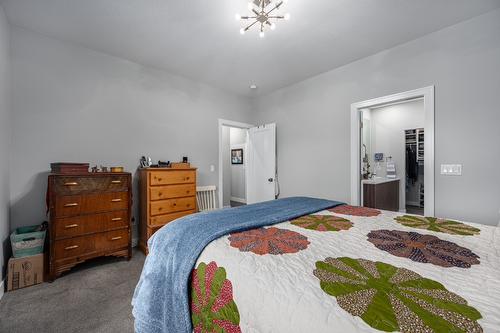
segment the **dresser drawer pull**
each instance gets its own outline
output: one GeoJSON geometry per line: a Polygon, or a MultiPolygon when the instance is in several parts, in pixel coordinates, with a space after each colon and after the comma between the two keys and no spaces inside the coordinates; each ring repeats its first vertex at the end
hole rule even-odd
{"type": "Polygon", "coordinates": [[[173,205],[174,207],[178,205],[174,202],[173,205]]]}
{"type": "Polygon", "coordinates": [[[112,199],[111,202],[120,202],[123,200],[121,199],[112,199]]]}
{"type": "Polygon", "coordinates": [[[80,185],[76,182],[68,182],[63,184],[66,186],[75,186],[80,185]]]}
{"type": "Polygon", "coordinates": [[[75,249],[79,247],[78,245],[75,245],[66,247],[65,246],[65,250],[70,250],[75,249]]]}
{"type": "Polygon", "coordinates": [[[65,204],[64,207],[74,207],[78,206],[78,203],[67,203],[69,204],[65,204]]]}
{"type": "Polygon", "coordinates": [[[122,237],[120,236],[115,237],[111,238],[111,241],[114,241],[122,239],[122,237]]]}
{"type": "Polygon", "coordinates": [[[68,229],[74,228],[78,227],[78,224],[72,224],[70,225],[66,225],[65,228],[68,229]]]}
{"type": "Polygon", "coordinates": [[[114,184],[120,184],[123,183],[119,180],[112,180],[111,183],[114,184]]]}
{"type": "Polygon", "coordinates": [[[185,177],[185,179],[187,182],[190,178],[191,177],[185,177]]]}
{"type": "Polygon", "coordinates": [[[112,218],[111,221],[120,221],[123,219],[121,218],[117,217],[119,218],[112,218]]]}

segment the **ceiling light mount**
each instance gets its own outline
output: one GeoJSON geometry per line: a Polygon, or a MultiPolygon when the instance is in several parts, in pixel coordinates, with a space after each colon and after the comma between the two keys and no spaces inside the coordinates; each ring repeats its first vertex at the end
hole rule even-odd
{"type": "Polygon", "coordinates": [[[251,28],[256,25],[256,26],[260,26],[260,30],[259,35],[262,39],[265,35],[264,29],[268,26],[271,30],[275,30],[276,24],[271,21],[280,20],[290,20],[290,14],[281,15],[277,15],[276,12],[278,10],[284,5],[287,0],[277,0],[276,2],[271,0],[253,0],[248,3],[248,8],[252,11],[253,15],[251,16],[242,16],[236,13],[235,19],[240,20],[251,21],[251,23],[245,27],[240,29],[240,33],[243,35],[251,28]]]}

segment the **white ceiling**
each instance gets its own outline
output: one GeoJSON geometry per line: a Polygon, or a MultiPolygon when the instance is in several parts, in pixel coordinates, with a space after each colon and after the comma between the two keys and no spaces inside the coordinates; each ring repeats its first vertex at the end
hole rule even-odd
{"type": "Polygon", "coordinates": [[[292,20],[285,22],[278,22],[276,30],[268,33],[264,39],[259,39],[257,31],[253,30],[243,36],[238,33],[242,24],[234,19],[235,13],[246,14],[246,0],[0,0],[12,24],[143,64],[157,67],[243,95],[266,93],[302,80],[467,19],[500,7],[500,0],[290,0],[282,12],[291,12],[292,20]],[[248,88],[252,82],[259,86],[257,93],[248,88]]]}

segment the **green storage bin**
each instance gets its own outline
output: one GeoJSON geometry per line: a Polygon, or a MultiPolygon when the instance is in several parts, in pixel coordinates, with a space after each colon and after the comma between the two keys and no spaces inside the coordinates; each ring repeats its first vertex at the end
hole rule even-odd
{"type": "Polygon", "coordinates": [[[39,224],[34,226],[22,227],[16,229],[10,236],[11,244],[14,258],[30,256],[38,254],[43,253],[45,240],[46,232],[45,230],[39,231],[40,228],[39,224]]]}

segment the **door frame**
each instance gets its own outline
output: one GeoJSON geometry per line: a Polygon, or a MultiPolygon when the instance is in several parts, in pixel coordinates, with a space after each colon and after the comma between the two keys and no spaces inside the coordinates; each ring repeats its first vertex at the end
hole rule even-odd
{"type": "Polygon", "coordinates": [[[360,114],[362,109],[374,107],[392,103],[408,101],[419,98],[423,98],[424,102],[424,115],[425,119],[424,124],[425,137],[424,144],[424,186],[425,190],[424,205],[424,214],[427,216],[435,216],[435,143],[435,88],[433,85],[422,88],[381,97],[351,104],[351,148],[351,205],[360,205],[361,171],[361,144],[360,140],[361,132],[360,123],[361,119],[360,114]]]}
{"type": "Polygon", "coordinates": [[[218,174],[219,182],[218,199],[219,203],[219,208],[223,208],[223,167],[222,146],[222,130],[223,126],[244,129],[248,129],[256,126],[251,124],[246,123],[229,120],[223,119],[218,119],[218,167],[219,171],[218,174]]]}

